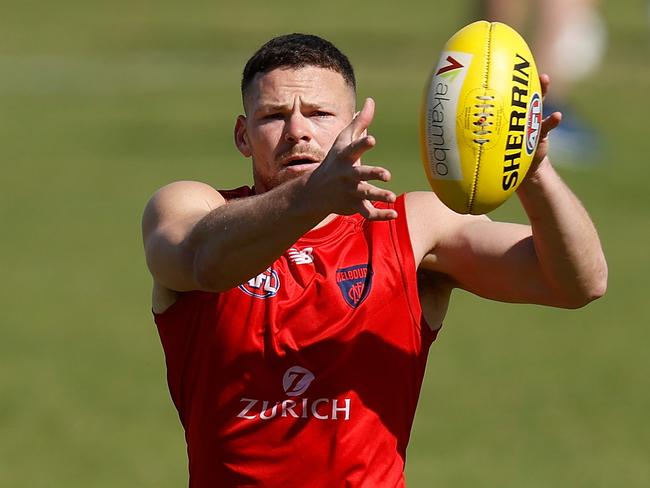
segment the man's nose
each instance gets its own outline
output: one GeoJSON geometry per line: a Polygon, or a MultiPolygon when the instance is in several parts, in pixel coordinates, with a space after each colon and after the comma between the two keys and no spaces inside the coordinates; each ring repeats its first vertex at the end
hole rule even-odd
{"type": "Polygon", "coordinates": [[[309,142],[312,138],[310,122],[309,119],[299,112],[295,112],[291,114],[286,123],[285,132],[285,141],[296,144],[301,141],[309,142]]]}

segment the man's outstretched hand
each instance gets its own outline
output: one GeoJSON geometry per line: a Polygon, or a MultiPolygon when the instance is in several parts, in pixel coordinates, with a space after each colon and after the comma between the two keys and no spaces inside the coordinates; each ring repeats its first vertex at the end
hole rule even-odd
{"type": "Polygon", "coordinates": [[[367,97],[362,108],[347,127],[338,136],[322,164],[310,175],[307,187],[309,198],[316,199],[315,204],[327,214],[332,213],[347,215],[358,213],[368,220],[390,220],[397,217],[397,212],[392,209],[376,209],[371,202],[394,202],[397,196],[392,192],[375,186],[367,182],[374,180],[386,182],[391,179],[391,174],[386,168],[363,165],[360,158],[377,144],[375,138],[366,132],[374,117],[374,100],[367,97]]]}

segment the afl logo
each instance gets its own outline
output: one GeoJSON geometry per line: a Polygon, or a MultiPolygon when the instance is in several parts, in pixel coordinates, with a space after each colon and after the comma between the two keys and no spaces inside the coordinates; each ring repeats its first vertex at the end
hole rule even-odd
{"type": "Polygon", "coordinates": [[[305,368],[298,366],[293,366],[286,371],[283,377],[283,388],[287,396],[293,397],[294,396],[298,396],[305,392],[315,378],[314,374],[305,368]]]}
{"type": "Polygon", "coordinates": [[[362,264],[349,267],[338,269],[336,273],[336,280],[342,295],[347,304],[354,308],[358,307],[365,299],[369,294],[372,284],[373,273],[367,264],[362,264]]]}
{"type": "Polygon", "coordinates": [[[537,146],[542,120],[542,102],[539,93],[534,93],[531,98],[529,109],[527,116],[526,129],[526,151],[528,155],[532,155],[537,146]]]}
{"type": "Polygon", "coordinates": [[[276,295],[280,287],[280,280],[277,272],[271,268],[268,268],[267,270],[237,287],[242,291],[248,295],[258,298],[265,299],[276,295]]]}

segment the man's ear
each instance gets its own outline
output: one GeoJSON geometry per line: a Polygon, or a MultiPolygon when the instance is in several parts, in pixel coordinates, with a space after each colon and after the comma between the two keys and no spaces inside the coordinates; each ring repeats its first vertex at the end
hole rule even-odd
{"type": "Polygon", "coordinates": [[[243,115],[238,115],[234,129],[234,138],[235,144],[238,149],[243,156],[247,157],[251,157],[252,153],[247,133],[246,122],[246,117],[243,115]]]}

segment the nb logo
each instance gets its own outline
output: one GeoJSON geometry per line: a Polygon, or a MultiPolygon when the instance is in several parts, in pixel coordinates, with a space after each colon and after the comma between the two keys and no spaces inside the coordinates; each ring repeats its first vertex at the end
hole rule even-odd
{"type": "Polygon", "coordinates": [[[293,247],[288,250],[288,254],[291,261],[298,265],[305,264],[313,264],[313,248],[309,247],[305,248],[301,251],[293,247]]]}
{"type": "Polygon", "coordinates": [[[293,366],[286,371],[283,377],[283,387],[287,396],[299,396],[305,392],[315,378],[314,374],[305,368],[298,366],[293,366]]]}
{"type": "Polygon", "coordinates": [[[238,287],[243,292],[253,297],[265,299],[276,295],[280,287],[280,280],[277,272],[271,268],[268,268],[267,270],[246,282],[238,287]]]}

